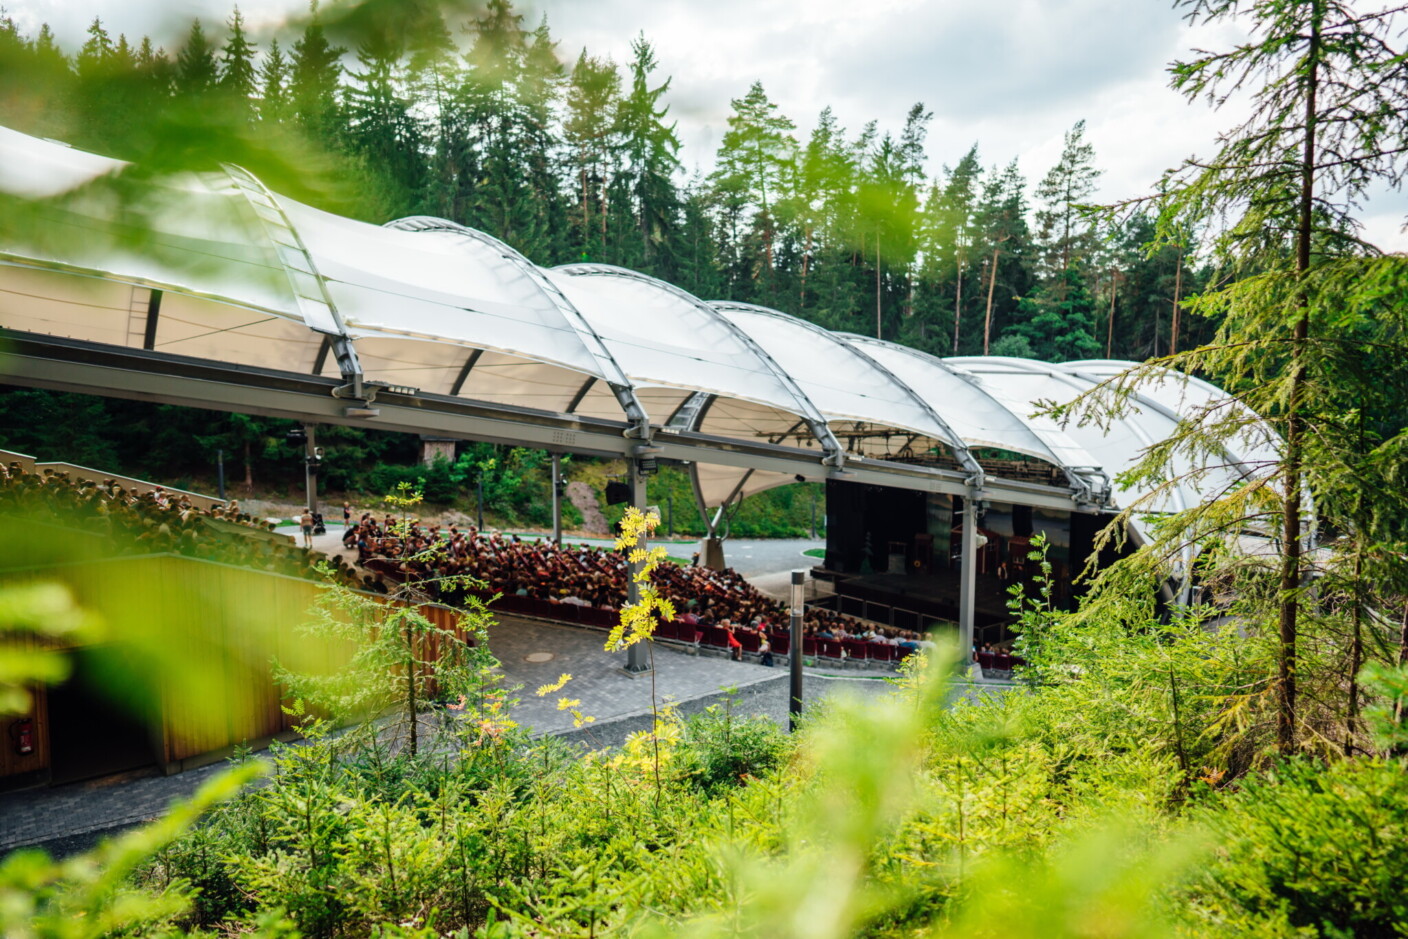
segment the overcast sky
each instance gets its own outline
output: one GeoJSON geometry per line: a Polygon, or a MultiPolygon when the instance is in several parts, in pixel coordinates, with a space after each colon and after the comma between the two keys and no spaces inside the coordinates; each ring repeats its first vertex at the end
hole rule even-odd
{"type": "MultiPolygon", "coordinates": [[[[1235,114],[1186,102],[1168,87],[1167,64],[1193,47],[1223,47],[1234,35],[1188,27],[1168,0],[617,0],[518,0],[531,24],[546,13],[563,59],[571,63],[582,49],[626,63],[632,38],[642,32],[656,47],[662,76],[671,76],[670,111],[679,123],[686,169],[710,169],[731,105],[757,79],[804,137],[828,103],[851,133],[873,118],[883,130],[898,130],[911,104],[921,100],[934,114],[928,145],[933,170],[954,162],[976,141],[985,163],[1004,163],[1015,157],[1032,183],[1040,178],[1059,155],[1063,133],[1082,118],[1104,174],[1099,197],[1112,200],[1147,193],[1162,171],[1194,153],[1208,154],[1217,131],[1235,123],[1235,114]]],[[[112,32],[150,33],[172,47],[196,14],[212,22],[229,15],[229,0],[182,0],[160,4],[135,0],[6,0],[7,9],[27,30],[49,21],[67,48],[75,49],[93,16],[101,16],[112,32]]],[[[1375,198],[1365,216],[1368,238],[1388,250],[1408,251],[1408,235],[1402,231],[1408,196],[1389,193],[1375,198]]],[[[304,0],[243,0],[241,7],[252,24],[272,24],[288,9],[306,9],[304,0]]]]}

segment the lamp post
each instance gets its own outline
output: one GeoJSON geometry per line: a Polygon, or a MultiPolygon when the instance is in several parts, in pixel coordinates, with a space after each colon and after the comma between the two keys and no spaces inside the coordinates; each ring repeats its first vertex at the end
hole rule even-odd
{"type": "Polygon", "coordinates": [[[554,453],[551,458],[552,482],[552,542],[556,545],[561,545],[562,539],[562,508],[563,482],[561,470],[561,454],[554,453]]]}
{"type": "Polygon", "coordinates": [[[803,643],[804,587],[806,572],[802,570],[793,570],[791,574],[790,601],[791,607],[790,638],[790,657],[789,732],[795,732],[803,707],[803,676],[802,665],[803,643]]]}
{"type": "Polygon", "coordinates": [[[318,513],[317,479],[319,456],[315,436],[315,425],[307,424],[303,426],[305,431],[305,485],[307,505],[310,512],[318,513]]]}

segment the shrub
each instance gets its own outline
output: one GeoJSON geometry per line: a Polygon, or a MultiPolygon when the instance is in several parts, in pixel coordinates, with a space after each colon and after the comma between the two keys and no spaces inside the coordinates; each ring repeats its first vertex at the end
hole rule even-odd
{"type": "Polygon", "coordinates": [[[1195,907],[1201,915],[1228,928],[1227,933],[1338,936],[1403,936],[1408,918],[1408,777],[1400,764],[1370,759],[1324,765],[1307,760],[1284,763],[1262,776],[1249,777],[1238,794],[1204,813],[1203,819],[1221,847],[1202,879],[1195,907]]]}
{"type": "Polygon", "coordinates": [[[714,705],[686,721],[684,741],[680,754],[681,777],[692,786],[706,793],[712,794],[742,783],[748,777],[762,776],[780,764],[788,749],[788,738],[771,719],[759,716],[741,718],[733,716],[731,699],[725,706],[714,705]]]}

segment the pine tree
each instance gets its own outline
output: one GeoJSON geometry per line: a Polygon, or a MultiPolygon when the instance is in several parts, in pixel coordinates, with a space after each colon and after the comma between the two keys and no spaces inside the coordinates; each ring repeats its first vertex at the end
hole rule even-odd
{"type": "Polygon", "coordinates": [[[255,45],[249,40],[245,31],[242,13],[236,5],[227,25],[229,32],[222,50],[219,86],[230,102],[246,120],[253,118],[253,102],[256,94],[255,45]]]}
{"type": "Polygon", "coordinates": [[[781,197],[798,146],[791,133],[796,127],[769,99],[760,82],[754,82],[745,96],[732,100],[732,112],[716,158],[717,167],[709,178],[727,224],[730,243],[724,250],[732,255],[733,276],[751,280],[770,277],[774,264],[775,228],[774,205],[781,197]],[[746,257],[740,225],[746,222],[757,229],[762,256],[757,259],[746,257]]]}
{"type": "Polygon", "coordinates": [[[886,133],[870,149],[858,182],[856,223],[862,267],[868,259],[871,265],[871,308],[876,336],[897,335],[912,296],[910,275],[918,249],[920,194],[925,178],[923,170],[923,144],[931,114],[919,103],[910,109],[903,131],[898,139],[886,133]]]}
{"type": "Polygon", "coordinates": [[[1093,226],[1081,218],[1080,208],[1094,194],[1097,181],[1102,172],[1094,166],[1094,148],[1085,139],[1085,120],[1080,120],[1065,135],[1061,157],[1044,178],[1036,191],[1036,197],[1043,204],[1037,215],[1037,221],[1046,255],[1046,269],[1053,276],[1081,262],[1092,247],[1094,239],[1093,226]]]}
{"type": "Polygon", "coordinates": [[[584,49],[572,71],[565,99],[566,115],[563,122],[563,138],[568,152],[566,163],[577,190],[570,211],[572,219],[571,246],[583,260],[606,260],[608,236],[607,188],[616,171],[616,154],[619,149],[617,109],[620,97],[620,73],[616,65],[608,60],[589,57],[584,49]]]}
{"type": "Polygon", "coordinates": [[[994,167],[989,171],[978,211],[978,240],[985,265],[981,270],[982,311],[983,325],[981,346],[974,342],[973,351],[989,352],[992,341],[1001,335],[1005,325],[1015,317],[1021,298],[1031,292],[1035,285],[1035,248],[1027,221],[1026,183],[1014,159],[1000,172],[994,167]]]}
{"type": "Polygon", "coordinates": [[[817,265],[828,248],[840,248],[845,242],[844,225],[854,214],[854,200],[859,163],[831,109],[827,107],[818,115],[817,123],[795,162],[784,196],[777,208],[780,221],[798,234],[796,311],[806,317],[817,297],[816,289],[809,290],[809,282],[815,277],[817,265]]]}
{"type": "Polygon", "coordinates": [[[648,273],[668,277],[675,271],[672,259],[660,255],[673,253],[670,247],[680,205],[672,177],[679,166],[678,154],[681,145],[673,122],[666,123],[669,108],[661,102],[670,85],[670,79],[652,87],[651,77],[658,65],[653,48],[642,35],[632,42],[631,82],[629,92],[619,102],[616,124],[643,266],[648,273]]]}
{"type": "Polygon", "coordinates": [[[289,93],[287,84],[289,79],[289,64],[282,51],[277,39],[271,39],[268,51],[265,55],[259,71],[259,85],[260,91],[259,114],[262,121],[267,124],[278,124],[287,119],[290,107],[289,93]]]}
{"type": "Polygon", "coordinates": [[[931,187],[920,223],[925,268],[921,292],[928,298],[930,294],[940,294],[949,301],[951,313],[951,354],[959,354],[962,328],[972,331],[973,319],[968,313],[975,307],[975,297],[979,296],[979,285],[973,274],[975,259],[980,257],[975,241],[978,234],[978,215],[982,170],[975,143],[953,168],[944,167],[945,182],[941,190],[937,183],[931,187]]]}
{"type": "Polygon", "coordinates": [[[177,91],[189,100],[198,98],[217,88],[219,74],[215,51],[206,36],[200,22],[197,18],[192,24],[184,45],[177,56],[174,79],[177,91]]]}

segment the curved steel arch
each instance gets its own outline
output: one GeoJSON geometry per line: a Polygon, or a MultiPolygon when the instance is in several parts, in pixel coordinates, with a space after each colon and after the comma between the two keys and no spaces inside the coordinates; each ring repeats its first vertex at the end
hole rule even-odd
{"type": "Polygon", "coordinates": [[[772,309],[752,304],[730,301],[709,301],[709,305],[720,310],[733,309],[767,316],[787,321],[811,332],[828,342],[839,345],[887,378],[897,388],[913,401],[947,436],[946,442],[952,449],[959,463],[976,477],[976,488],[981,489],[985,475],[984,469],[972,455],[968,446],[941,415],[917,392],[882,364],[840,336],[806,320],[772,309]]]}
{"type": "Polygon", "coordinates": [[[234,164],[224,163],[220,165],[253,210],[283,267],[296,304],[309,328],[327,336],[344,381],[346,396],[356,399],[366,399],[362,369],[354,343],[310,251],[275,195],[251,172],[234,164]],[[306,281],[311,281],[317,296],[310,296],[306,281]]]}
{"type": "MultiPolygon", "coordinates": [[[[541,269],[519,252],[501,240],[481,231],[441,218],[429,216],[410,216],[385,223],[382,227],[411,232],[439,232],[455,234],[475,240],[493,249],[527,276],[530,280],[572,325],[596,360],[608,366],[612,374],[606,381],[633,428],[635,437],[648,439],[650,435],[649,417],[636,396],[632,383],[594,328],[559,289],[543,274],[541,269]]],[[[589,382],[568,408],[567,414],[574,410],[589,387],[589,382]]]]}
{"type": "Polygon", "coordinates": [[[553,269],[569,276],[602,276],[617,277],[648,284],[691,305],[717,322],[755,354],[793,399],[797,407],[796,413],[804,420],[815,437],[821,444],[825,455],[822,460],[823,465],[839,470],[845,465],[844,449],[834,435],[824,417],[788,373],[759,346],[750,336],[708,304],[679,287],[642,273],[610,265],[588,264],[569,264],[553,269]]]}
{"type": "Polygon", "coordinates": [[[1079,466],[1066,462],[1047,443],[1041,431],[1033,427],[1026,416],[1018,413],[975,381],[973,377],[954,367],[943,359],[917,349],[861,335],[844,333],[839,335],[851,345],[875,345],[894,349],[938,369],[967,384],[998,408],[1012,417],[1046,447],[1046,454],[1033,454],[1050,461],[1061,470],[1071,484],[1080,490],[1085,501],[1093,505],[1104,505],[1110,496],[1107,476],[1103,486],[1094,486],[1086,474],[1092,467],[1079,466]]]}

